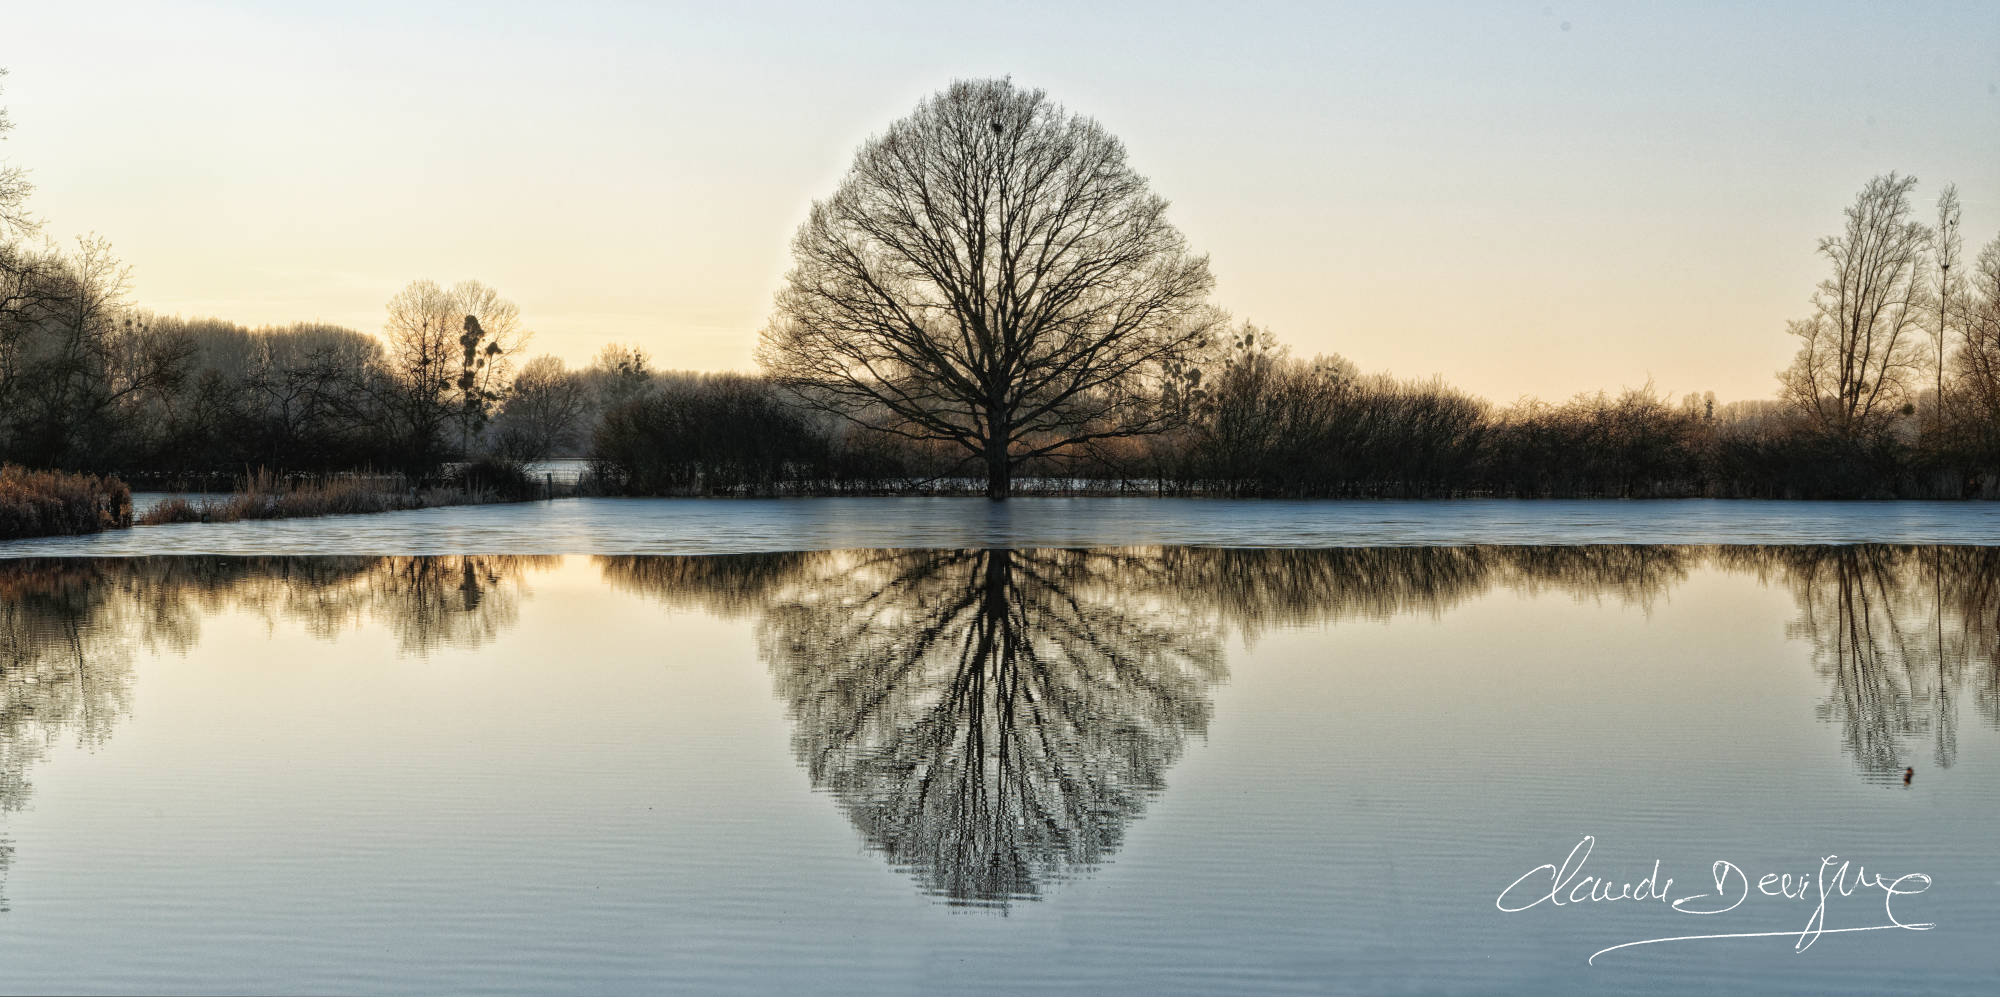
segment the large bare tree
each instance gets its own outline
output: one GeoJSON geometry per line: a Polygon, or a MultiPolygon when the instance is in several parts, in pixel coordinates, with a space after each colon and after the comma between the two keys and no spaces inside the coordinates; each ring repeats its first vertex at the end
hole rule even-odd
{"type": "Polygon", "coordinates": [[[1157,397],[1162,378],[1184,366],[1206,344],[1213,319],[1204,302],[1212,285],[1206,257],[1193,255],[1166,216],[1167,205],[1127,163],[1124,145],[1094,120],[1070,114],[1039,90],[1020,90],[1007,80],[957,81],[862,147],[834,195],[816,203],[793,241],[794,264],[757,352],[761,365],[814,403],[858,422],[918,440],[939,441],[984,464],[990,498],[1006,498],[1014,469],[1028,458],[1077,455],[1094,441],[1159,431],[1173,414],[1157,397]]]}
{"type": "Polygon", "coordinates": [[[1789,331],[1803,341],[1793,364],[1779,376],[1790,401],[1827,432],[1851,441],[1875,433],[1908,399],[1911,379],[1923,362],[1921,319],[1928,313],[1929,228],[1911,219],[1910,194],[1917,179],[1892,173],[1871,179],[1846,212],[1843,233],[1820,240],[1818,251],[1832,264],[1833,272],[1816,290],[1812,317],[1792,322],[1789,331]]]}

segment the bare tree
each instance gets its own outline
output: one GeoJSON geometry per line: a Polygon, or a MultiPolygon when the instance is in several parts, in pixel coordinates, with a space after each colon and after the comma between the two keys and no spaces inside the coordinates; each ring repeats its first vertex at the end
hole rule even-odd
{"type": "MultiPolygon", "coordinates": [[[[29,234],[37,227],[25,210],[26,199],[33,189],[24,169],[16,165],[0,163],[0,240],[14,235],[29,234]]],[[[0,106],[0,141],[4,139],[13,126],[5,108],[0,106]]],[[[6,76],[7,70],[0,68],[0,80],[6,76]]]]}
{"type": "Polygon", "coordinates": [[[862,147],[845,179],[829,199],[817,202],[793,241],[794,264],[758,350],[762,366],[815,404],[864,424],[919,440],[944,442],[985,463],[989,498],[1008,497],[1013,469],[1031,457],[1074,455],[1093,441],[1154,432],[1168,427],[1174,410],[1157,399],[1162,379],[1192,359],[1215,321],[1204,304],[1212,283],[1206,257],[1192,255],[1166,216],[1167,206],[1127,164],[1124,145],[1092,119],[1071,115],[1038,90],[1017,90],[1009,80],[957,81],[862,147]]]}
{"type": "Polygon", "coordinates": [[[514,379],[497,422],[499,450],[505,455],[516,460],[540,460],[552,454],[575,446],[578,427],[589,404],[588,391],[580,376],[566,369],[560,358],[544,355],[528,361],[514,379]]]}
{"type": "Polygon", "coordinates": [[[613,343],[602,347],[581,375],[599,415],[646,395],[655,387],[655,376],[649,355],[637,346],[613,343]]]}
{"type": "Polygon", "coordinates": [[[521,332],[518,308],[478,281],[463,281],[448,290],[424,279],[413,282],[389,301],[386,332],[391,390],[386,400],[395,415],[403,449],[414,469],[426,469],[437,464],[443,431],[456,420],[460,430],[460,453],[469,448],[470,435],[489,417],[511,373],[511,358],[527,337],[521,332]]]}
{"type": "Polygon", "coordinates": [[[1817,251],[1833,264],[1833,274],[1817,287],[1812,317],[1792,322],[1789,331],[1803,342],[1792,366],[1779,375],[1788,399],[1823,430],[1851,441],[1879,431],[1897,409],[1907,404],[1910,376],[1921,364],[1919,321],[1928,310],[1927,257],[1931,230],[1910,218],[1909,195],[1917,180],[1892,173],[1872,179],[1846,211],[1844,232],[1821,240],[1817,251]]]}
{"type": "Polygon", "coordinates": [[[186,372],[194,347],[180,330],[158,328],[132,313],[125,304],[128,269],[114,257],[107,241],[94,237],[80,238],[74,254],[46,253],[32,277],[33,287],[24,297],[32,305],[14,316],[0,316],[0,420],[9,454],[38,466],[100,468],[124,455],[114,452],[119,430],[138,421],[134,415],[150,397],[177,384],[186,372]]]}
{"type": "Polygon", "coordinates": [[[1941,430],[1943,426],[1945,398],[1944,387],[1945,357],[1953,304],[1961,278],[1955,280],[1952,273],[1963,246],[1959,232],[1961,208],[1955,184],[1948,184],[1943,188],[1938,201],[1938,225],[1932,232],[1931,254],[1938,269],[1937,322],[1933,336],[1935,349],[1934,372],[1933,430],[1941,430]]]}
{"type": "Polygon", "coordinates": [[[1996,237],[1981,252],[1969,281],[1970,287],[1961,312],[1963,336],[1961,348],[1955,359],[1962,392],[1976,405],[1985,427],[2000,425],[2000,237],[1996,237]]]}
{"type": "MultiPolygon", "coordinates": [[[[56,291],[51,278],[61,263],[54,253],[24,244],[22,237],[32,235],[36,227],[23,206],[33,189],[21,167],[0,163],[0,403],[6,403],[9,389],[16,385],[24,339],[32,332],[41,308],[56,291]]],[[[13,127],[4,106],[0,106],[0,141],[13,127]]],[[[0,79],[7,71],[0,68],[0,79]]]]}

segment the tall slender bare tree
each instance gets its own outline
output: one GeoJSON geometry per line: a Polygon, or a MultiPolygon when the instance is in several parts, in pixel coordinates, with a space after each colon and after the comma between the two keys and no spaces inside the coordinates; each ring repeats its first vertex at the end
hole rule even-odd
{"type": "Polygon", "coordinates": [[[1008,80],[957,81],[862,147],[834,195],[815,204],[792,244],[794,263],[757,353],[766,370],[830,412],[907,437],[953,445],[984,464],[989,498],[1007,498],[1015,467],[1034,456],[1076,454],[1095,440],[1157,432],[1171,422],[1173,410],[1158,403],[1160,382],[1203,348],[1214,319],[1204,304],[1212,283],[1206,257],[1193,255],[1166,217],[1167,205],[1127,163],[1124,145],[1094,120],[1070,114],[1039,91],[1018,89],[1008,80]]]}
{"type": "Polygon", "coordinates": [[[1932,231],[1931,254],[1938,270],[1937,295],[1937,322],[1933,336],[1935,349],[1934,370],[1935,374],[1933,424],[1934,432],[1943,428],[1945,399],[1944,386],[1945,358],[1953,305],[1962,278],[1954,278],[1952,271],[1956,266],[1962,247],[1959,231],[1961,208],[1955,184],[1948,184],[1941,191],[1937,206],[1939,224],[1932,231]]]}
{"type": "Polygon", "coordinates": [[[1926,226],[1910,219],[1910,193],[1917,179],[1892,173],[1871,179],[1847,211],[1843,233],[1820,240],[1818,251],[1833,265],[1833,274],[1818,285],[1811,317],[1792,322],[1789,331],[1803,342],[1793,364],[1779,375],[1789,400],[1828,433],[1853,441],[1880,431],[1893,413],[1908,402],[1909,382],[1922,363],[1920,323],[1928,309],[1928,251],[1931,234],[1926,226]]]}

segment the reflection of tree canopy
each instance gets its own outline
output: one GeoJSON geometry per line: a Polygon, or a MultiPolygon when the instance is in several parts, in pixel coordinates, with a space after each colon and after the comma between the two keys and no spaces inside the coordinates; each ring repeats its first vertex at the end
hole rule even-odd
{"type": "Polygon", "coordinates": [[[1309,625],[1349,619],[1385,619],[1405,613],[1435,615],[1499,586],[1531,593],[1552,589],[1595,598],[1606,595],[1647,606],[1702,560],[1703,548],[1602,545],[1562,547],[1489,546],[1298,549],[1246,548],[1165,548],[1149,554],[1160,584],[1173,588],[1181,597],[1220,607],[1225,619],[1249,636],[1270,625],[1309,625]]]}
{"type": "Polygon", "coordinates": [[[831,790],[873,846],[953,902],[990,903],[1037,894],[1039,884],[1106,860],[1176,758],[1187,735],[1206,730],[1209,684],[1224,675],[1220,638],[1225,623],[1250,636],[1268,625],[1431,612],[1500,584],[1649,600],[1681,577],[1698,554],[1661,547],[1525,548],[1411,548],[1317,550],[1180,548],[1101,551],[984,551],[819,555],[788,586],[772,582],[759,640],[797,724],[794,747],[815,785],[831,790]]]}
{"type": "MultiPolygon", "coordinates": [[[[315,636],[330,637],[366,618],[391,626],[405,651],[423,653],[439,646],[476,647],[490,640],[516,619],[525,569],[550,559],[507,557],[415,558],[410,557],[260,558],[173,557],[126,559],[35,559],[0,561],[0,811],[19,810],[29,798],[31,768],[66,737],[89,749],[103,743],[130,708],[132,651],[138,645],[185,653],[196,645],[203,617],[230,610],[254,613],[269,621],[296,620],[315,636]]],[[[0,842],[0,874],[11,851],[0,842]]]]}
{"type": "MultiPolygon", "coordinates": [[[[68,738],[89,749],[109,738],[114,722],[128,711],[131,697],[131,663],[128,639],[130,607],[103,584],[96,562],[55,562],[29,573],[0,568],[0,813],[23,809],[32,790],[29,771],[52,749],[68,738]]],[[[4,875],[13,852],[10,844],[0,840],[0,875],[4,875]]]]}
{"type": "Polygon", "coordinates": [[[881,553],[829,559],[767,607],[759,641],[797,725],[793,745],[815,785],[830,790],[873,846],[953,903],[997,903],[1038,894],[1041,884],[1105,862],[1180,753],[1186,736],[1204,732],[1211,711],[1206,689],[1224,673],[1217,626],[1183,604],[1147,598],[1158,560],[1113,552],[984,550],[881,553]]]}
{"type": "Polygon", "coordinates": [[[692,556],[604,556],[596,558],[604,577],[614,588],[656,598],[675,609],[699,609],[720,617],[734,618],[763,609],[780,589],[834,555],[822,552],[786,552],[780,553],[692,556]]]}
{"type": "Polygon", "coordinates": [[[1224,671],[1215,639],[1226,626],[1250,638],[1268,628],[1441,612],[1498,587],[1530,594],[1552,591],[1649,608],[1698,567],[1715,566],[1793,588],[1802,615],[1788,632],[1809,642],[1830,689],[1819,715],[1841,728],[1845,748],[1871,777],[1899,771],[1909,738],[1929,735],[1939,764],[1953,760],[1958,690],[1975,677],[1978,710],[2000,725],[2000,552],[1994,548],[1596,546],[1306,549],[1161,548],[1113,551],[826,553],[694,558],[607,558],[603,570],[622,587],[731,616],[761,612],[761,643],[797,725],[794,747],[816,785],[831,790],[873,845],[936,892],[965,903],[1032,895],[1045,880],[1103,861],[1189,734],[1206,726],[1206,684],[1224,671]]]}
{"type": "Polygon", "coordinates": [[[108,739],[114,722],[128,711],[131,693],[129,633],[133,607],[104,584],[99,562],[52,562],[36,572],[0,570],[0,810],[13,811],[24,806],[30,791],[29,770],[50,748],[69,736],[86,748],[108,739]]]}
{"type": "MultiPolygon", "coordinates": [[[[794,749],[815,785],[830,791],[875,849],[954,903],[1001,904],[1108,860],[1191,736],[1207,729],[1210,685],[1224,675],[1223,632],[1442,612],[1496,588],[1652,605],[1697,567],[1716,566],[1790,588],[1800,613],[1788,632],[1807,643],[1828,690],[1819,714],[1841,732],[1843,748],[1871,778],[1887,778],[1925,749],[1940,766],[1953,762],[1962,698],[1988,723],[2000,727],[2000,548],[1597,546],[1303,549],[1160,548],[1087,551],[825,552],[705,557],[608,557],[598,561],[611,586],[718,615],[756,618],[762,651],[795,722],[794,749]]],[[[388,627],[406,653],[484,646],[516,622],[528,575],[555,558],[429,557],[43,559],[0,561],[0,812],[24,804],[34,763],[65,739],[89,748],[103,742],[130,706],[132,649],[191,650],[207,616],[234,611],[330,638],[368,622],[388,627]]]]}
{"type": "Polygon", "coordinates": [[[103,742],[129,706],[131,650],[137,644],[185,653],[197,644],[202,618],[231,609],[255,613],[271,621],[294,619],[316,636],[329,637],[368,618],[390,625],[406,651],[424,652],[439,646],[478,647],[516,620],[525,570],[557,559],[513,557],[359,557],[267,558],[168,557],[124,559],[29,559],[0,562],[0,772],[0,808],[17,809],[25,793],[27,764],[62,731],[73,731],[85,747],[103,742]]]}
{"type": "Polygon", "coordinates": [[[366,621],[381,623],[395,633],[403,650],[422,654],[441,647],[478,648],[516,621],[528,571],[554,565],[560,558],[525,556],[401,557],[226,557],[198,556],[92,560],[40,559],[8,562],[0,571],[15,586],[42,586],[45,580],[87,571],[98,610],[127,620],[122,637],[156,648],[185,652],[197,643],[203,618],[230,610],[258,615],[273,625],[290,620],[317,637],[331,638],[366,621]]]}
{"type": "Polygon", "coordinates": [[[1814,664],[1830,684],[1819,710],[1821,717],[1841,727],[1844,748],[1866,774],[1877,779],[1890,779],[1911,763],[1910,742],[1928,740],[1933,762],[1944,768],[1955,761],[1959,694],[1968,679],[1977,677],[1977,703],[1990,723],[2000,724],[1995,702],[1999,679],[2000,595],[2000,548],[1863,546],[1729,549],[1724,563],[1780,576],[1793,591],[1801,613],[1787,634],[1812,643],[1814,664]]]}

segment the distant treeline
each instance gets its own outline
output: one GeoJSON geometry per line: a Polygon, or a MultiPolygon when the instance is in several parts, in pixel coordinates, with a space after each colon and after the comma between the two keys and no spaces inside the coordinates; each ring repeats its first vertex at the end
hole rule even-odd
{"type": "Polygon", "coordinates": [[[514,365],[512,306],[472,281],[447,290],[420,280],[391,303],[391,323],[384,338],[321,323],[252,329],[219,320],[160,317],[125,307],[118,301],[120,273],[92,245],[76,255],[0,246],[0,279],[11,278],[13,293],[0,287],[0,390],[0,459],[29,466],[121,474],[133,480],[241,475],[254,468],[310,473],[369,468],[434,477],[445,464],[472,454],[534,459],[576,444],[561,435],[542,434],[549,420],[569,428],[592,416],[585,400],[617,397],[586,375],[573,376],[549,359],[514,365]]]}
{"type": "MultiPolygon", "coordinates": [[[[826,415],[761,375],[654,372],[639,350],[610,346],[581,370],[544,356],[520,365],[485,415],[469,424],[453,389],[422,396],[399,375],[396,351],[371,335],[321,324],[251,329],[224,322],[125,313],[81,332],[50,323],[14,340],[0,385],[0,459],[29,466],[118,474],[141,484],[225,487],[255,468],[312,476],[373,467],[436,480],[448,463],[479,456],[524,461],[560,456],[593,458],[600,489],[635,494],[738,495],[980,491],[962,454],[826,415]]],[[[1026,463],[1022,490],[1296,497],[1991,497],[2000,492],[2000,392],[1968,371],[1951,382],[1942,411],[1930,396],[1866,434],[1835,434],[1780,400],[1716,404],[1711,395],[1670,400],[1649,388],[1498,407],[1442,383],[1362,375],[1341,358],[1294,359],[1265,333],[1247,326],[1228,333],[1177,427],[1156,435],[1110,440],[1026,463]]]]}
{"type": "MultiPolygon", "coordinates": [[[[1104,442],[1085,452],[1030,461],[1021,491],[1284,497],[1752,497],[1785,498],[1995,497],[2000,494],[2000,450],[1991,431],[1994,415],[1957,407],[1936,431],[1912,413],[1893,422],[1885,433],[1852,439],[1825,432],[1777,401],[1716,404],[1711,395],[1670,400],[1648,387],[1551,404],[1535,401],[1497,407],[1442,383],[1359,375],[1339,359],[1296,360],[1262,348],[1234,351],[1185,425],[1160,435],[1104,442]]],[[[981,490],[960,455],[826,419],[766,380],[742,375],[678,376],[652,380],[640,401],[609,410],[590,438],[609,483],[641,494],[758,494],[981,490]]]]}
{"type": "MultiPolygon", "coordinates": [[[[1440,382],[1365,376],[1341,357],[1294,358],[1263,329],[1227,322],[1207,304],[1208,270],[1161,219],[1165,201],[1138,198],[1137,248],[1075,263],[1072,284],[1024,336],[1045,343],[1040,352],[1007,344],[967,302],[1015,299],[979,293],[892,307],[865,296],[869,274],[827,275],[865,258],[842,241],[876,231],[868,214],[904,210],[896,161],[864,151],[842,197],[801,229],[798,263],[759,353],[766,375],[657,372],[639,349],[611,344],[580,370],[548,355],[527,359],[519,310],[484,284],[414,282],[390,300],[380,336],[320,323],[261,328],[150,314],[126,302],[126,270],[99,239],[65,250],[37,241],[24,172],[0,168],[0,463],[118,477],[141,487],[223,488],[268,472],[269,494],[358,471],[396,472],[416,490],[477,466],[484,493],[533,494],[518,465],[557,456],[593,459],[585,489],[652,495],[1082,492],[1299,497],[2000,497],[2000,238],[1962,266],[1956,191],[1943,189],[1934,226],[1911,220],[1914,179],[1891,174],[1869,182],[1819,249],[1830,271],[1789,331],[1801,344],[1774,400],[1717,404],[1712,395],[1666,398],[1650,386],[1552,403],[1491,404],[1440,382]],[[1135,253],[1160,263],[1120,285],[1089,276],[1135,253]],[[984,367],[947,353],[946,340],[972,351],[984,367]],[[1135,287],[1160,299],[1142,309],[1135,287]]],[[[953,86],[912,119],[939,143],[1001,129],[999,110],[1019,110],[1023,129],[1047,124],[1043,96],[988,81],[953,86]],[[978,128],[942,128],[963,111],[978,128]]],[[[1144,187],[1138,178],[1109,192],[1069,192],[1122,204],[1144,187]]],[[[1088,126],[1092,148],[1122,164],[1117,144],[1088,126]]]]}

